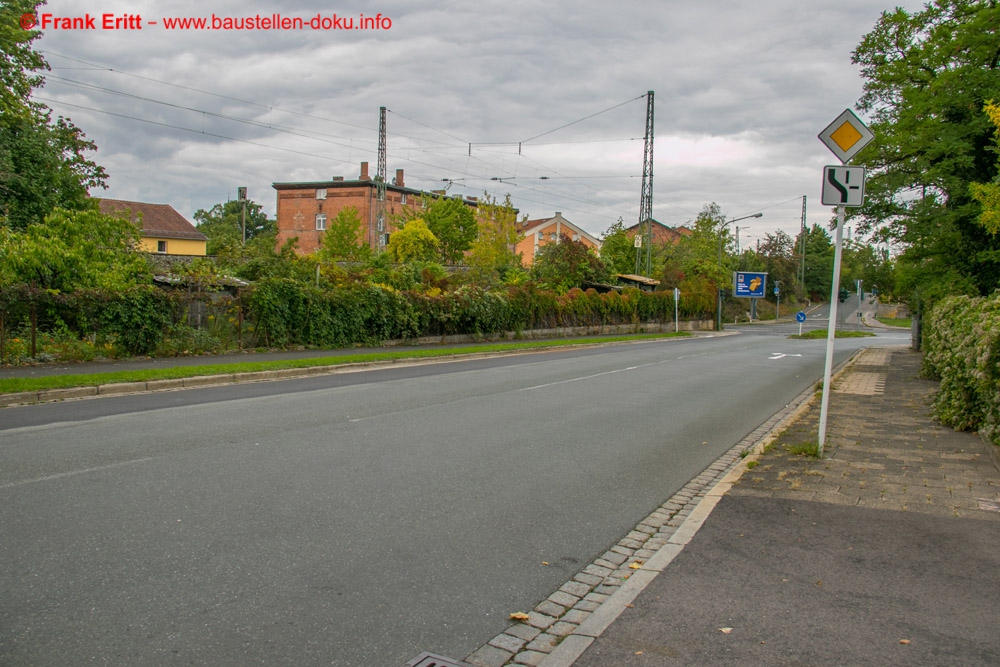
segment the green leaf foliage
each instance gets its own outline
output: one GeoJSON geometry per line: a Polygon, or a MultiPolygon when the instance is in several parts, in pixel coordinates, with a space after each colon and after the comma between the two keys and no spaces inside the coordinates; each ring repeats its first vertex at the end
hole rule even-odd
{"type": "Polygon", "coordinates": [[[532,277],[542,285],[561,293],[565,293],[572,288],[584,287],[586,283],[610,283],[610,273],[606,265],[594,251],[582,242],[572,240],[564,235],[555,243],[548,243],[540,248],[534,260],[531,270],[532,277]]]}
{"type": "Polygon", "coordinates": [[[478,235],[478,224],[472,208],[459,199],[451,198],[440,198],[429,205],[422,218],[439,243],[439,248],[442,261],[447,264],[457,265],[463,263],[465,251],[470,250],[478,235]]]}
{"type": "Polygon", "coordinates": [[[30,225],[22,232],[0,228],[0,275],[7,284],[30,284],[42,289],[67,292],[85,289],[117,290],[149,281],[151,276],[145,255],[139,250],[139,227],[127,219],[105,215],[95,210],[71,211],[56,209],[40,223],[30,225]]]}
{"type": "Polygon", "coordinates": [[[363,262],[370,258],[372,253],[370,247],[365,241],[361,217],[357,207],[347,207],[338,212],[334,218],[328,222],[326,230],[323,234],[318,254],[320,261],[325,263],[341,261],[352,262],[363,262]]]}
{"type": "Polygon", "coordinates": [[[265,236],[273,246],[273,240],[276,230],[276,221],[268,218],[261,205],[251,201],[230,200],[226,202],[217,204],[208,210],[200,209],[194,213],[194,217],[199,231],[208,237],[207,248],[207,255],[220,255],[226,258],[241,257],[244,237],[244,207],[245,213],[246,242],[250,243],[265,236]]]}
{"type": "Polygon", "coordinates": [[[30,99],[31,92],[45,81],[40,72],[49,69],[48,64],[31,46],[41,32],[21,30],[19,22],[22,14],[36,14],[41,2],[34,0],[10,0],[0,4],[0,97],[0,225],[23,231],[29,224],[39,223],[55,208],[82,210],[96,207],[87,197],[89,187],[104,187],[107,176],[104,169],[88,158],[87,153],[97,149],[68,118],[59,117],[53,122],[49,108],[30,99]]]}
{"type": "Polygon", "coordinates": [[[934,398],[933,407],[935,414],[942,422],[960,430],[980,430],[996,444],[1000,444],[1000,291],[988,297],[955,296],[943,300],[936,305],[925,320],[922,344],[924,352],[923,371],[926,376],[940,380],[940,387],[934,398]]]}
{"type": "Polygon", "coordinates": [[[935,0],[913,14],[901,9],[884,13],[872,31],[866,35],[852,56],[866,82],[858,107],[869,114],[875,138],[853,161],[868,168],[865,205],[854,214],[861,232],[873,231],[905,248],[899,259],[899,289],[918,290],[922,298],[937,299],[950,293],[989,294],[1000,285],[1000,239],[980,224],[981,205],[971,195],[970,184],[995,182],[998,173],[993,126],[982,110],[987,101],[1000,98],[1000,52],[997,47],[997,27],[1000,23],[1000,8],[994,0],[935,0]]]}

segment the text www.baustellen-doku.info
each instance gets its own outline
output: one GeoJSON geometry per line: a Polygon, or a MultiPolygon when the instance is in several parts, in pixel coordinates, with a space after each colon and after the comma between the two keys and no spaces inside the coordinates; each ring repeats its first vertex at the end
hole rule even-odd
{"type": "Polygon", "coordinates": [[[131,30],[154,29],[179,30],[314,30],[325,31],[346,30],[389,30],[392,26],[391,18],[382,14],[368,15],[317,14],[313,16],[288,16],[277,13],[266,15],[257,14],[250,16],[220,16],[213,14],[207,17],[169,17],[145,18],[139,14],[88,14],[73,16],[61,16],[50,13],[26,14],[21,15],[20,24],[24,30],[76,31],[95,30],[131,30]]]}

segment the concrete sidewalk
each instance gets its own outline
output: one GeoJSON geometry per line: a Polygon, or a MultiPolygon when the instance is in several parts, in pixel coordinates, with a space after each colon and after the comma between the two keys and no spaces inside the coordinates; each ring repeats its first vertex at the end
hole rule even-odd
{"type": "Polygon", "coordinates": [[[571,633],[548,655],[532,663],[544,665],[779,665],[912,664],[1000,665],[1000,634],[994,630],[1000,611],[1000,474],[985,444],[974,434],[956,432],[931,420],[927,401],[937,384],[918,378],[920,356],[903,348],[874,348],[864,352],[834,383],[824,459],[791,453],[815,440],[819,408],[817,400],[758,457],[749,457],[737,465],[742,474],[721,498],[706,494],[698,531],[622,610],[615,621],[598,633],[571,633]]]}

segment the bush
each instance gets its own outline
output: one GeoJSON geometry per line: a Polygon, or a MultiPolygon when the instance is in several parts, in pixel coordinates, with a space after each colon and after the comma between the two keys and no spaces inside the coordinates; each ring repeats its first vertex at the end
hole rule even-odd
{"type": "Polygon", "coordinates": [[[1000,291],[990,297],[974,298],[963,296],[947,298],[934,307],[926,319],[923,342],[924,351],[923,374],[927,377],[941,381],[933,403],[934,414],[942,422],[960,430],[978,429],[995,443],[1000,444],[1000,291]]]}

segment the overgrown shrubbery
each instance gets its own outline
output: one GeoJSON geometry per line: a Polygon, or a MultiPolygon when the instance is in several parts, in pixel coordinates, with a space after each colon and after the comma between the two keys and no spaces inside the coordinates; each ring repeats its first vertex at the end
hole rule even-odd
{"type": "Polygon", "coordinates": [[[961,430],[978,429],[995,443],[1000,445],[1000,291],[990,297],[976,298],[961,296],[948,298],[940,302],[926,319],[922,346],[924,350],[923,368],[925,376],[940,380],[940,387],[934,399],[934,414],[944,423],[961,430]]]}

